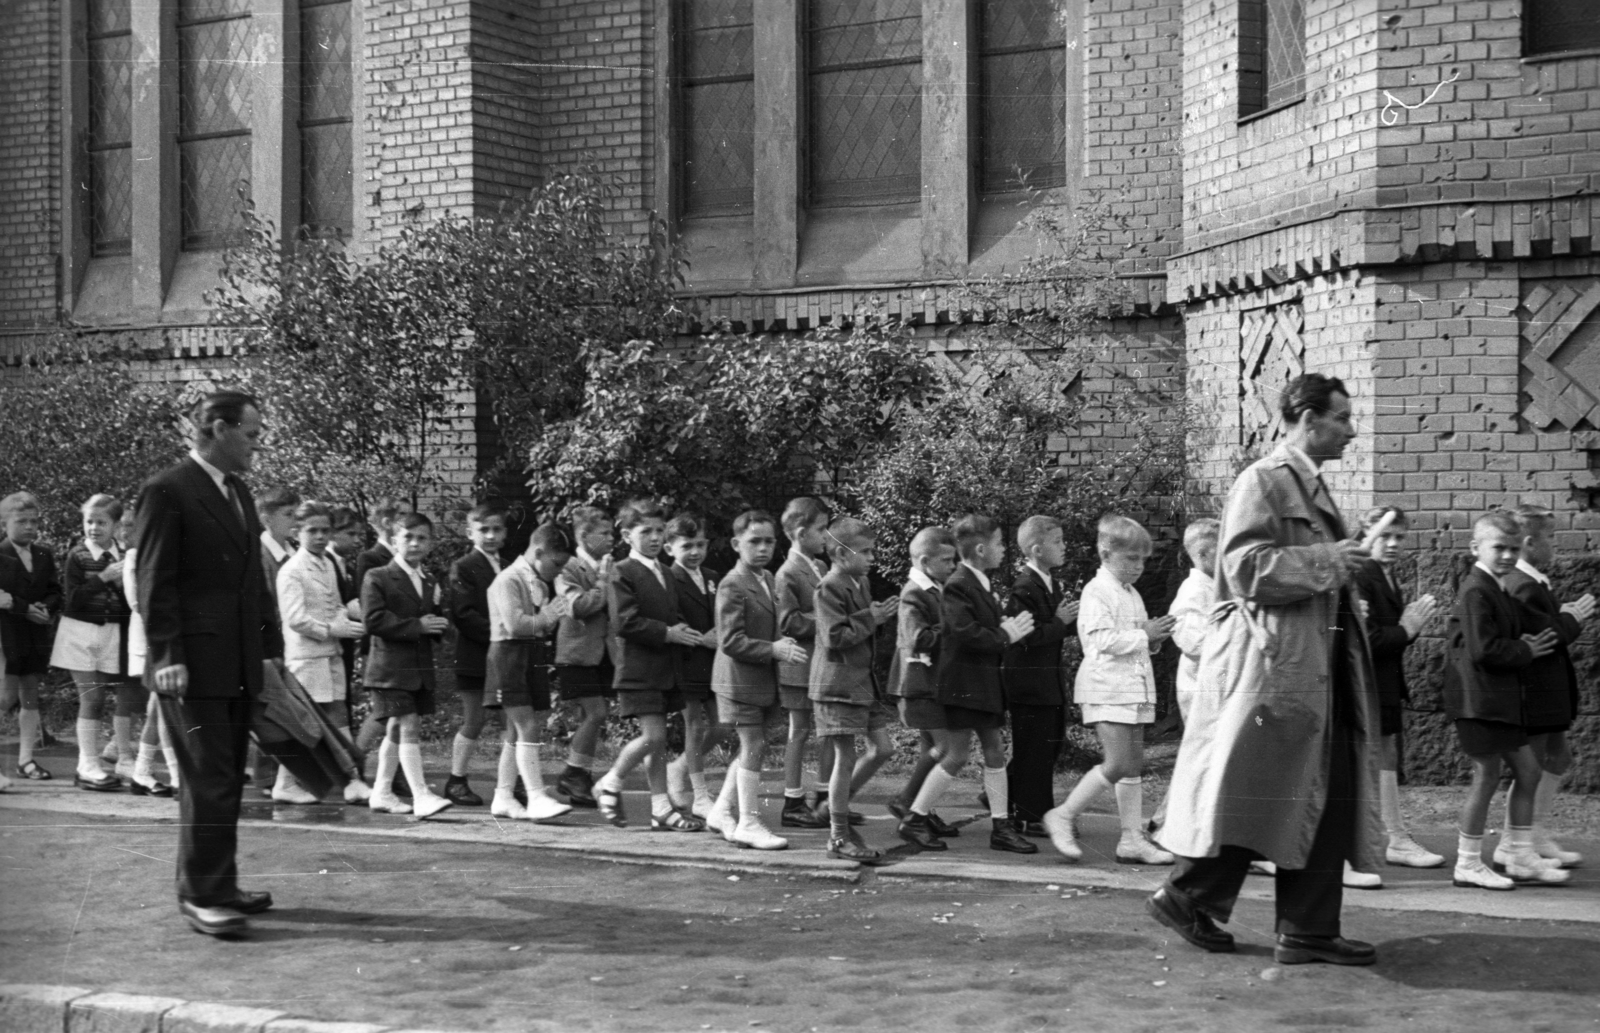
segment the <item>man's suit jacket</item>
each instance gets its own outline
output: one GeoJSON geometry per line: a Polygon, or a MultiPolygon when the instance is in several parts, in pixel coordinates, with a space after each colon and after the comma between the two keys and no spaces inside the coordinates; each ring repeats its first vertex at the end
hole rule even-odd
{"type": "Polygon", "coordinates": [[[1010,600],[1003,610],[1007,616],[1029,611],[1034,617],[1034,631],[1007,648],[1004,654],[1002,671],[1006,703],[1036,706],[1062,706],[1067,702],[1064,673],[1061,661],[1062,642],[1075,627],[1055,616],[1065,595],[1058,578],[1048,589],[1034,568],[1024,567],[1013,586],[1010,600]]]}
{"type": "Polygon", "coordinates": [[[457,633],[454,664],[456,674],[484,678],[486,671],[486,658],[491,636],[488,592],[496,577],[496,572],[489,558],[477,548],[473,549],[452,563],[449,575],[449,603],[450,615],[457,633]]]}
{"type": "Polygon", "coordinates": [[[896,645],[889,669],[886,693],[892,697],[931,699],[936,695],[936,671],[939,660],[942,625],[941,591],[924,589],[908,579],[901,589],[897,617],[896,645]]]}
{"type": "Polygon", "coordinates": [[[942,607],[942,644],[940,664],[937,673],[937,698],[942,704],[993,713],[1005,713],[1005,700],[1001,680],[1001,661],[1010,639],[1000,627],[1002,616],[1000,607],[992,592],[983,587],[970,567],[962,563],[944,585],[942,607]]]}
{"type": "MultiPolygon", "coordinates": [[[[699,632],[713,631],[716,627],[716,601],[718,574],[702,566],[699,571],[706,583],[708,591],[703,593],[685,568],[675,564],[671,568],[682,622],[699,632]]],[[[678,646],[681,678],[684,685],[706,688],[711,685],[716,650],[700,646],[678,646]]]]}
{"type": "Polygon", "coordinates": [[[1461,587],[1447,633],[1447,658],[1442,695],[1447,714],[1453,719],[1470,718],[1519,725],[1524,724],[1523,678],[1533,662],[1532,649],[1519,638],[1531,630],[1532,621],[1524,621],[1524,605],[1500,588],[1492,576],[1474,564],[1461,587]]]}
{"type": "Polygon", "coordinates": [[[674,581],[667,569],[656,560],[656,566],[662,573],[665,585],[643,562],[630,558],[617,564],[609,595],[611,626],[619,642],[620,654],[615,683],[617,690],[669,690],[678,686],[680,657],[676,646],[667,640],[667,628],[682,622],[674,581]]]}
{"type": "Polygon", "coordinates": [[[54,624],[36,624],[26,616],[31,603],[44,603],[54,616],[60,612],[63,602],[63,594],[53,554],[47,549],[36,544],[31,548],[33,567],[31,573],[24,567],[13,542],[8,539],[0,542],[0,588],[10,593],[12,600],[9,610],[0,615],[0,653],[9,658],[13,666],[24,656],[38,655],[47,659],[51,654],[54,624]]]}
{"type": "Polygon", "coordinates": [[[778,605],[779,632],[809,651],[806,662],[778,664],[781,685],[809,686],[811,667],[810,653],[815,639],[815,615],[814,594],[821,578],[813,562],[802,554],[798,548],[791,548],[775,577],[778,605]]]}
{"type": "Polygon", "coordinates": [[[871,609],[872,600],[865,579],[847,575],[834,568],[818,583],[815,594],[815,639],[812,650],[808,696],[813,700],[869,704],[878,696],[874,658],[875,654],[876,625],[871,609]]]}
{"type": "Polygon", "coordinates": [[[1355,580],[1356,589],[1368,604],[1367,630],[1380,706],[1399,707],[1410,697],[1404,674],[1404,654],[1412,639],[1399,622],[1406,603],[1399,590],[1391,584],[1382,566],[1375,561],[1368,561],[1357,574],[1355,580]]]}
{"type": "Polygon", "coordinates": [[[263,659],[282,656],[281,628],[261,564],[260,527],[250,493],[238,477],[231,478],[243,514],[237,512],[202,467],[190,457],[148,480],[137,503],[136,531],[138,609],[143,619],[146,644],[145,680],[153,689],[157,672],[172,665],[188,665],[186,699],[230,699],[243,693],[253,698],[261,692],[263,659]]]}
{"type": "Polygon", "coordinates": [[[779,699],[776,661],[772,644],[778,637],[775,582],[770,572],[755,570],[740,562],[721,582],[716,591],[715,610],[719,645],[713,662],[712,687],[716,694],[740,702],[763,707],[775,706],[779,699]]]}
{"type": "Polygon", "coordinates": [[[608,592],[597,582],[597,570],[575,555],[556,578],[557,593],[571,601],[571,614],[562,619],[556,638],[556,665],[599,666],[609,656],[614,665],[618,659],[610,625],[608,592]]]}
{"type": "Polygon", "coordinates": [[[418,595],[409,575],[396,563],[370,570],[362,588],[363,619],[371,640],[371,651],[366,663],[363,683],[368,688],[418,690],[434,688],[434,645],[438,637],[425,631],[421,618],[430,615],[445,615],[437,582],[423,574],[423,596],[418,595]]]}
{"type": "Polygon", "coordinates": [[[1555,630],[1560,641],[1551,655],[1534,660],[1525,672],[1524,723],[1529,729],[1554,728],[1568,724],[1576,717],[1578,699],[1577,678],[1568,647],[1582,634],[1582,625],[1576,618],[1561,611],[1560,604],[1546,584],[1518,569],[1512,571],[1505,579],[1506,590],[1522,604],[1525,630],[1533,634],[1548,629],[1555,630]]]}

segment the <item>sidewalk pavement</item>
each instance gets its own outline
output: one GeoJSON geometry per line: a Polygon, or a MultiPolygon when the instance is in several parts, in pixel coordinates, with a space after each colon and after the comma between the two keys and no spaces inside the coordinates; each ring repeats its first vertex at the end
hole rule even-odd
{"type": "MultiPolygon", "coordinates": [[[[456,807],[429,821],[372,812],[368,808],[338,804],[299,806],[272,804],[248,788],[240,835],[248,837],[252,823],[364,837],[392,837],[406,841],[506,846],[584,855],[610,862],[803,875],[852,881],[861,878],[861,865],[825,857],[826,830],[780,829],[781,796],[764,799],[763,814],[770,827],[791,840],[787,851],[763,852],[735,848],[715,834],[655,833],[648,830],[649,796],[636,790],[625,793],[625,812],[634,824],[621,830],[608,825],[594,810],[576,810],[555,823],[537,824],[493,819],[486,808],[456,807]]],[[[1090,812],[1079,822],[1085,862],[1065,864],[1044,839],[1037,855],[1025,856],[993,851],[988,846],[989,822],[964,790],[962,804],[947,802],[942,814],[964,831],[941,853],[921,853],[897,839],[895,818],[884,807],[888,795],[874,783],[855,806],[868,820],[860,830],[869,844],[886,851],[883,865],[874,866],[878,879],[969,880],[1053,887],[1092,887],[1150,893],[1162,883],[1166,869],[1115,863],[1113,852],[1119,830],[1116,815],[1090,812]]],[[[1345,906],[1393,911],[1428,911],[1495,918],[1600,923],[1600,874],[1595,867],[1578,868],[1567,886],[1494,892],[1453,887],[1449,863],[1433,870],[1385,867],[1383,890],[1345,892],[1345,906]]],[[[27,827],[29,812],[67,813],[119,824],[177,823],[176,801],[80,791],[64,778],[50,782],[20,784],[0,796],[0,823],[13,829],[27,827]]],[[[1431,850],[1453,858],[1454,829],[1417,829],[1416,839],[1431,850]]],[[[1271,900],[1272,880],[1252,877],[1242,893],[1246,900],[1271,900]]],[[[1590,865],[1600,865],[1600,839],[1571,839],[1565,845],[1584,853],[1590,865]]]]}

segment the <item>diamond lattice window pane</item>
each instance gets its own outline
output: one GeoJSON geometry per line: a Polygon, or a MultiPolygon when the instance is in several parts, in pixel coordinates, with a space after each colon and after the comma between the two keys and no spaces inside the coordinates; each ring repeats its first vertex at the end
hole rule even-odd
{"type": "Polygon", "coordinates": [[[981,129],[980,190],[990,192],[1058,186],[1065,182],[1066,99],[1064,32],[1051,0],[987,0],[980,9],[980,125],[981,129]]]}
{"type": "Polygon", "coordinates": [[[251,84],[250,63],[251,22],[247,17],[179,27],[180,79],[180,134],[188,136],[248,129],[251,122],[250,91],[251,84]]]}
{"type": "Polygon", "coordinates": [[[178,0],[178,20],[180,24],[191,22],[251,14],[252,0],[178,0]]]}
{"type": "Polygon", "coordinates": [[[131,250],[131,190],[132,149],[128,146],[89,152],[90,209],[90,229],[92,249],[95,255],[126,254],[131,250]]]}
{"type": "Polygon", "coordinates": [[[301,134],[302,175],[301,185],[302,224],[311,234],[349,236],[353,225],[351,163],[352,150],[351,129],[349,122],[337,122],[325,125],[302,127],[301,134]]]}
{"type": "Polygon", "coordinates": [[[1065,30],[1053,0],[983,0],[979,8],[981,44],[985,53],[1065,43],[1065,30]]]}
{"type": "Polygon", "coordinates": [[[688,213],[748,209],[753,203],[753,147],[754,125],[753,37],[751,0],[688,0],[682,6],[682,64],[686,72],[681,86],[684,205],[688,213]]]}
{"type": "Polygon", "coordinates": [[[810,117],[809,121],[810,195],[812,204],[868,204],[913,201],[920,197],[921,63],[921,26],[918,0],[813,0],[810,9],[810,117]]]}
{"type": "Polygon", "coordinates": [[[179,148],[182,214],[183,247],[194,250],[227,246],[238,238],[242,230],[240,188],[244,188],[247,195],[251,158],[251,141],[247,134],[180,143],[179,148]]]}
{"type": "Polygon", "coordinates": [[[90,37],[127,32],[131,31],[131,0],[88,0],[86,12],[87,30],[90,37]]]}
{"type": "Polygon", "coordinates": [[[301,6],[301,122],[309,122],[334,118],[349,118],[351,111],[352,77],[351,52],[351,9],[349,1],[301,6]]]}
{"type": "Polygon", "coordinates": [[[686,40],[684,67],[686,78],[693,79],[730,76],[751,76],[753,67],[753,21],[751,0],[689,0],[684,5],[684,24],[686,40]]]}
{"type": "Polygon", "coordinates": [[[88,137],[91,146],[125,144],[131,141],[131,35],[120,35],[89,40],[88,85],[88,137]]]}
{"type": "Polygon", "coordinates": [[[1268,0],[1266,7],[1266,72],[1265,105],[1270,108],[1304,96],[1305,39],[1304,32],[1304,0],[1268,0]]]}

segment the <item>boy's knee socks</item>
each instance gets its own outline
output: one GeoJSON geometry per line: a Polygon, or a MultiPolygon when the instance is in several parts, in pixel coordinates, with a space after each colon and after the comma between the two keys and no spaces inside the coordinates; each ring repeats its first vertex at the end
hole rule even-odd
{"type": "Polygon", "coordinates": [[[112,717],[113,733],[113,739],[119,763],[133,758],[132,728],[133,717],[125,715],[116,715],[112,717]]]}
{"type": "Polygon", "coordinates": [[[954,777],[946,771],[942,765],[935,765],[928,773],[911,806],[913,812],[922,815],[927,815],[935,809],[950,785],[954,781],[954,777]]]}
{"type": "Polygon", "coordinates": [[[1472,835],[1458,831],[1458,852],[1455,866],[1466,868],[1484,866],[1482,855],[1483,834],[1472,835]]]}
{"type": "Polygon", "coordinates": [[[741,822],[759,818],[761,782],[761,773],[747,768],[741,764],[734,771],[737,788],[738,810],[741,822]]]}
{"type": "Polygon", "coordinates": [[[518,741],[515,745],[516,768],[523,781],[525,792],[531,795],[544,792],[544,783],[540,766],[540,744],[536,742],[528,742],[518,741]]]}
{"type": "Polygon", "coordinates": [[[515,744],[511,741],[503,741],[498,759],[495,791],[497,795],[502,794],[509,796],[514,792],[518,774],[515,744]]]}
{"type": "MultiPolygon", "coordinates": [[[[102,729],[101,720],[80,718],[76,722],[76,733],[78,744],[78,771],[81,776],[99,771],[99,756],[101,749],[101,739],[102,729]]],[[[102,777],[98,773],[94,777],[102,777]]]]}
{"type": "Polygon", "coordinates": [[[373,784],[375,792],[387,796],[393,792],[392,783],[399,765],[398,754],[398,745],[385,735],[378,744],[376,773],[373,784]]]}
{"type": "Polygon", "coordinates": [[[401,743],[396,745],[395,750],[400,767],[412,792],[414,798],[422,799],[434,794],[426,781],[422,760],[421,747],[419,743],[401,743]]]}
{"type": "Polygon", "coordinates": [[[24,706],[20,708],[18,717],[19,729],[18,766],[25,766],[32,760],[36,742],[39,740],[40,716],[38,709],[24,706]]]}
{"type": "Polygon", "coordinates": [[[989,802],[991,818],[998,820],[1008,820],[1010,816],[1009,805],[1009,786],[1006,767],[991,768],[986,766],[983,770],[983,786],[989,802]]]}
{"type": "Polygon", "coordinates": [[[1114,787],[1115,796],[1122,830],[1125,835],[1132,834],[1143,835],[1142,790],[1142,777],[1133,777],[1119,780],[1114,787]]]}
{"type": "Polygon", "coordinates": [[[1083,776],[1074,788],[1061,808],[1068,817],[1076,817],[1105,792],[1111,789],[1112,784],[1105,776],[1101,766],[1097,766],[1083,776]]]}

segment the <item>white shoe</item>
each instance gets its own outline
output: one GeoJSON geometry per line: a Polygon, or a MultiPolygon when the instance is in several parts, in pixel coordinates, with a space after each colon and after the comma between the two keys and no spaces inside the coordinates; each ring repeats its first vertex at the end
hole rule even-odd
{"type": "Polygon", "coordinates": [[[543,791],[528,793],[528,803],[523,809],[525,819],[537,822],[554,819],[570,812],[572,807],[555,799],[543,791]]]}
{"type": "Polygon", "coordinates": [[[721,834],[731,842],[731,835],[736,825],[737,820],[732,812],[731,806],[725,806],[714,802],[712,806],[705,814],[704,821],[708,829],[721,834]]]}
{"type": "Polygon", "coordinates": [[[1436,868],[1444,865],[1446,858],[1442,855],[1434,853],[1421,846],[1407,832],[1391,838],[1386,850],[1386,861],[1389,865],[1425,869],[1436,868]]]}
{"type": "Polygon", "coordinates": [[[1066,860],[1074,862],[1081,860],[1082,852],[1077,842],[1072,821],[1057,807],[1046,812],[1042,817],[1042,823],[1048,832],[1052,845],[1066,860]]]}
{"type": "Polygon", "coordinates": [[[372,788],[359,778],[355,778],[346,784],[343,793],[344,799],[347,804],[358,805],[366,802],[372,797],[372,788]]]}
{"type": "Polygon", "coordinates": [[[1382,889],[1383,883],[1381,875],[1359,871],[1354,869],[1347,860],[1344,865],[1342,883],[1345,888],[1371,890],[1382,889]]]}
{"type": "Polygon", "coordinates": [[[528,813],[525,807],[517,801],[509,790],[503,792],[497,789],[491,803],[490,810],[491,815],[498,818],[517,820],[524,820],[528,818],[528,813]]]}
{"type": "Polygon", "coordinates": [[[271,792],[271,799],[276,803],[296,805],[313,805],[320,802],[320,798],[312,794],[296,782],[290,782],[283,785],[275,785],[271,792]]]}
{"type": "Polygon", "coordinates": [[[1555,870],[1562,867],[1559,860],[1542,857],[1536,852],[1530,852],[1530,856],[1519,861],[1510,843],[1503,838],[1492,854],[1492,863],[1498,868],[1508,868],[1514,863],[1520,863],[1522,867],[1555,870]]]}
{"type": "Polygon", "coordinates": [[[1157,866],[1171,865],[1175,863],[1175,855],[1162,849],[1143,835],[1125,835],[1120,839],[1115,852],[1115,858],[1118,863],[1157,866]]]}
{"type": "Polygon", "coordinates": [[[1275,876],[1277,870],[1276,865],[1272,862],[1264,860],[1255,860],[1251,862],[1249,869],[1249,874],[1265,876],[1275,876]]]}
{"type": "Polygon", "coordinates": [[[1517,887],[1514,881],[1495,872],[1481,862],[1464,865],[1458,860],[1453,873],[1453,885],[1458,887],[1505,891],[1513,890],[1517,887]]]}
{"type": "Polygon", "coordinates": [[[1571,873],[1561,869],[1548,859],[1541,858],[1530,848],[1513,856],[1504,867],[1504,874],[1517,883],[1540,885],[1559,885],[1570,881],[1571,873]]]}
{"type": "Polygon", "coordinates": [[[0,773],[0,792],[4,792],[10,789],[12,784],[11,779],[2,773],[0,773]]]}
{"type": "Polygon", "coordinates": [[[773,833],[759,818],[751,817],[741,819],[726,838],[736,846],[753,849],[772,851],[785,849],[788,845],[788,840],[773,833]]]}
{"type": "Polygon", "coordinates": [[[419,820],[423,820],[443,812],[454,805],[452,801],[443,796],[428,791],[421,794],[414,793],[413,798],[412,811],[419,820]]]}
{"type": "Polygon", "coordinates": [[[1548,836],[1536,837],[1535,848],[1538,855],[1543,858],[1557,861],[1561,868],[1575,868],[1581,866],[1583,857],[1581,853],[1564,849],[1548,836]]]}
{"type": "Polygon", "coordinates": [[[135,762],[132,760],[117,760],[114,766],[113,771],[116,777],[125,781],[132,781],[135,777],[135,762]]]}
{"type": "Polygon", "coordinates": [[[377,812],[401,815],[412,813],[412,807],[393,793],[374,788],[367,802],[370,809],[377,812]]]}

